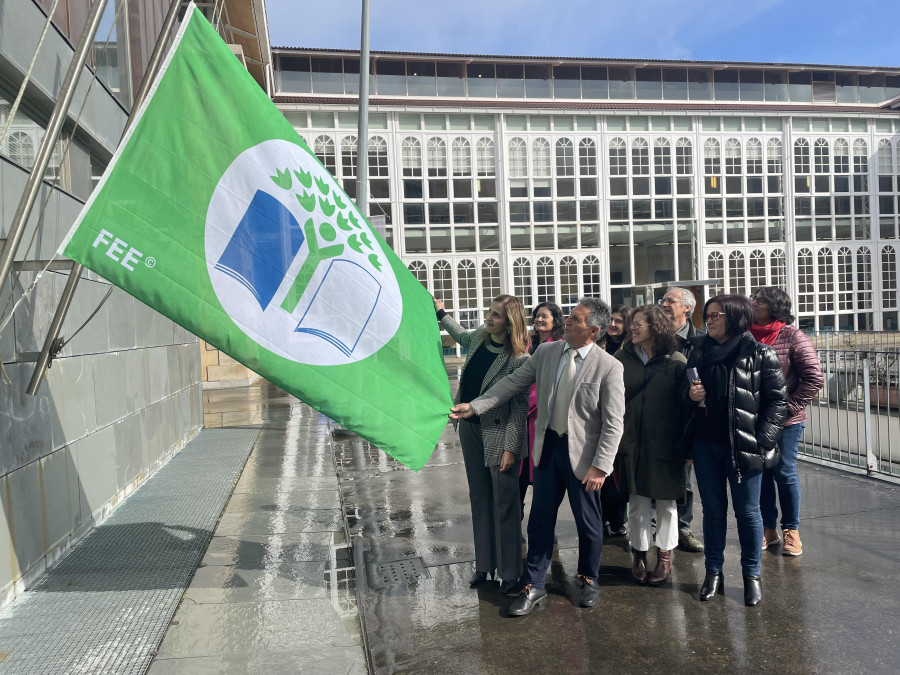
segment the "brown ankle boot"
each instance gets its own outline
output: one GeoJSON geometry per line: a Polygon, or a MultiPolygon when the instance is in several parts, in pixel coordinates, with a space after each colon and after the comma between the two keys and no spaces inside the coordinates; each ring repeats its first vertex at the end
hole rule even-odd
{"type": "Polygon", "coordinates": [[[671,551],[665,551],[657,548],[657,557],[656,566],[652,574],[649,579],[650,586],[658,586],[664,584],[669,580],[671,573],[671,551]]]}
{"type": "Polygon", "coordinates": [[[647,556],[647,551],[638,551],[632,547],[631,551],[634,559],[632,570],[632,575],[635,581],[640,584],[646,584],[648,579],[647,556]]]}

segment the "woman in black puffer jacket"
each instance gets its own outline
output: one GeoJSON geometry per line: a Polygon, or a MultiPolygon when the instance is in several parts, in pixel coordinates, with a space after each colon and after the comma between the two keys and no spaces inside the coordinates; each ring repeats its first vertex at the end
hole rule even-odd
{"type": "Polygon", "coordinates": [[[692,382],[685,381],[683,399],[696,408],[692,426],[694,467],[703,508],[706,577],[700,589],[700,600],[710,600],[718,593],[724,593],[723,567],[728,505],[726,484],[730,484],[731,497],[738,527],[745,605],[757,605],[761,599],[760,565],[763,530],[759,501],[764,456],[773,454],[787,411],[787,395],[784,377],[776,354],[771,348],[756,342],[749,329],[754,316],[750,300],[739,295],[719,295],[709,300],[703,308],[709,334],[691,340],[694,347],[686,368],[697,368],[699,377],[692,382]]]}

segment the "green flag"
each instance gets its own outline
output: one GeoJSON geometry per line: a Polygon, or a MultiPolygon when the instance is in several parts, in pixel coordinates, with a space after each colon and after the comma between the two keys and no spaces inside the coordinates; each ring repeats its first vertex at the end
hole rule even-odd
{"type": "Polygon", "coordinates": [[[451,400],[431,298],[367,221],[196,8],[186,16],[160,74],[138,116],[60,250],[208,342],[416,470],[426,464],[446,423],[451,400]]]}

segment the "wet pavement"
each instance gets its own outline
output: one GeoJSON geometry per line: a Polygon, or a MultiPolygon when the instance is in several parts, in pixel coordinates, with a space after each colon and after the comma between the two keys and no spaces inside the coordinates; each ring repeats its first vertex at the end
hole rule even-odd
{"type": "MultiPolygon", "coordinates": [[[[609,539],[604,547],[599,582],[602,592],[600,604],[590,610],[578,607],[579,589],[576,585],[577,545],[574,523],[564,503],[557,532],[558,546],[548,580],[549,603],[523,619],[506,617],[512,598],[500,595],[498,582],[490,582],[473,591],[468,586],[474,559],[467,490],[458,437],[449,425],[429,464],[416,475],[357,438],[336,439],[335,450],[350,533],[354,544],[360,613],[373,672],[484,673],[586,673],[608,666],[622,672],[718,673],[727,672],[840,673],[900,672],[900,588],[900,491],[894,486],[802,463],[801,468],[803,557],[788,558],[775,551],[764,551],[762,569],[764,600],[755,608],[744,607],[736,528],[729,523],[725,596],[701,604],[695,595],[704,573],[703,554],[673,553],[673,582],[662,588],[641,587],[630,581],[630,556],[625,538],[609,539]],[[414,569],[418,557],[425,572],[414,569]]],[[[701,530],[702,515],[698,505],[694,529],[701,530]]]]}
{"type": "MultiPolygon", "coordinates": [[[[757,608],[744,607],[735,527],[730,523],[726,563],[726,595],[702,604],[695,596],[704,571],[702,554],[675,552],[673,582],[659,589],[631,583],[628,544],[624,538],[607,540],[601,561],[601,603],[591,609],[579,609],[575,576],[577,544],[573,519],[564,504],[557,530],[558,547],[548,578],[549,603],[524,618],[508,618],[505,611],[514,598],[501,596],[496,581],[469,590],[474,557],[467,490],[458,435],[448,426],[429,464],[416,474],[354,435],[330,430],[326,419],[265,382],[250,388],[207,393],[209,407],[228,413],[231,423],[261,422],[263,430],[193,582],[161,646],[150,673],[394,673],[584,673],[610,667],[621,672],[719,673],[723,672],[846,673],[900,671],[898,564],[900,560],[900,490],[894,486],[802,463],[804,556],[789,559],[774,551],[763,552],[763,601],[757,608]]],[[[695,531],[703,519],[697,506],[695,531]]]]}

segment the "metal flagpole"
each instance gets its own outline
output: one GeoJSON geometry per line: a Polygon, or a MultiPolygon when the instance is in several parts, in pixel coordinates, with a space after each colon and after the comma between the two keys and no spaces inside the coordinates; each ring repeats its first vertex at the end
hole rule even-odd
{"type": "Polygon", "coordinates": [[[359,113],[358,124],[357,169],[357,185],[356,204],[363,216],[368,218],[367,202],[368,188],[368,126],[369,70],[370,63],[369,54],[369,0],[362,0],[359,101],[358,106],[359,113]]]}
{"type": "MultiPolygon", "coordinates": [[[[69,308],[83,269],[81,264],[73,262],[72,268],[47,334],[26,392],[29,396],[35,394],[52,358],[58,339],[59,333],[69,308]]],[[[138,110],[143,102],[158,71],[166,50],[166,44],[176,21],[182,0],[172,0],[167,15],[146,69],[140,86],[135,96],[130,113],[122,133],[122,139],[127,132],[138,110]]],[[[94,6],[105,4],[106,0],[99,0],[94,6]]]]}
{"type": "Polygon", "coordinates": [[[62,85],[52,114],[38,151],[30,174],[11,224],[8,236],[0,257],[0,290],[4,286],[43,180],[43,176],[53,152],[57,140],[66,118],[78,81],[83,69],[106,5],[107,0],[97,0],[92,7],[62,85]]]}

